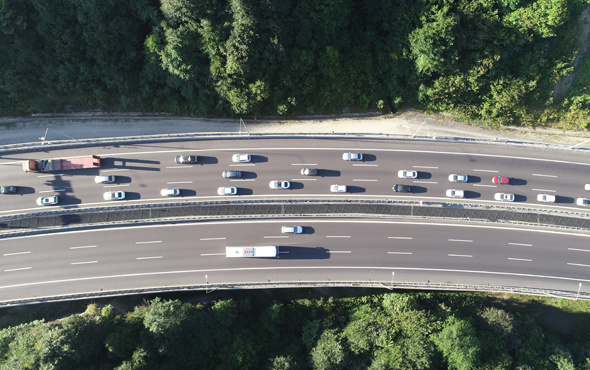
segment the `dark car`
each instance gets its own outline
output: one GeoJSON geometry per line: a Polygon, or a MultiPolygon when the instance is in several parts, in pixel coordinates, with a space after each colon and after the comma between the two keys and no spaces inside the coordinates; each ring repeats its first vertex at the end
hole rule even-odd
{"type": "Polygon", "coordinates": [[[397,184],[392,187],[392,188],[394,192],[400,192],[411,193],[412,191],[412,187],[409,185],[405,185],[397,184]]]}
{"type": "Polygon", "coordinates": [[[180,155],[175,157],[175,162],[179,164],[196,164],[198,161],[198,157],[194,155],[180,155]]]}
{"type": "Polygon", "coordinates": [[[3,186],[1,187],[0,188],[0,194],[11,194],[16,193],[17,189],[15,186],[3,186]]]}

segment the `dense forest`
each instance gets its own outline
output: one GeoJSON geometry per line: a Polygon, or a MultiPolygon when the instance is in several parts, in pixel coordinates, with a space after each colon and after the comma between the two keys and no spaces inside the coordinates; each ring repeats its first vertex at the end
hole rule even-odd
{"type": "Polygon", "coordinates": [[[449,112],[494,124],[544,125],[559,122],[578,128],[590,128],[590,55],[573,64],[578,50],[577,19],[590,0],[178,0],[0,0],[0,115],[91,110],[161,112],[207,116],[258,116],[377,111],[389,112],[408,107],[449,112]],[[575,70],[577,76],[565,94],[553,94],[555,83],[575,70]]]}
{"type": "Polygon", "coordinates": [[[393,293],[368,295],[354,298],[331,298],[278,299],[267,294],[248,293],[238,298],[215,299],[204,304],[192,304],[156,298],[126,313],[117,312],[111,304],[101,308],[91,303],[84,312],[54,321],[35,320],[0,329],[0,368],[5,369],[281,369],[483,369],[590,369],[590,306],[587,302],[554,300],[563,309],[532,311],[536,297],[510,303],[511,297],[500,299],[492,294],[450,293],[393,293]],[[562,316],[571,302],[575,302],[581,310],[565,320],[562,316]],[[560,332],[544,327],[543,322],[556,321],[560,332]],[[547,317],[549,311],[554,317],[547,317]]]}

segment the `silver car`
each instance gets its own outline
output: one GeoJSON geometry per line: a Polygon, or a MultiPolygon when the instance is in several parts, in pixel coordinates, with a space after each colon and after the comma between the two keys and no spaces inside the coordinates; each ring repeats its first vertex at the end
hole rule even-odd
{"type": "Polygon", "coordinates": [[[218,195],[224,196],[237,195],[237,188],[235,187],[219,187],[217,191],[218,195]]]}
{"type": "Polygon", "coordinates": [[[36,203],[40,206],[56,205],[59,201],[58,196],[47,196],[45,197],[41,197],[37,198],[36,203]]]}
{"type": "Polygon", "coordinates": [[[290,187],[290,182],[288,181],[284,181],[274,180],[269,182],[269,187],[272,189],[289,189],[290,187]]]}
{"type": "Polygon", "coordinates": [[[538,194],[537,197],[537,201],[547,203],[555,203],[556,199],[557,198],[553,195],[547,194],[538,194]]]}
{"type": "Polygon", "coordinates": [[[180,194],[180,189],[176,188],[168,189],[167,187],[166,189],[162,189],[160,193],[162,197],[163,196],[179,196],[180,194]]]}
{"type": "Polygon", "coordinates": [[[106,184],[113,183],[116,181],[116,177],[112,175],[98,175],[100,176],[95,176],[94,181],[95,183],[100,184],[106,184]]]}
{"type": "Polygon", "coordinates": [[[240,171],[227,170],[222,172],[222,177],[227,178],[241,178],[242,176],[242,172],[240,171]]]}
{"type": "Polygon", "coordinates": [[[301,234],[303,230],[304,229],[300,226],[283,226],[281,229],[282,234],[283,233],[296,234],[301,234]]]}
{"type": "Polygon", "coordinates": [[[502,201],[507,201],[512,202],[515,200],[515,196],[514,194],[506,193],[495,193],[494,198],[495,200],[502,201]]]}
{"type": "Polygon", "coordinates": [[[417,171],[409,170],[402,170],[398,171],[398,178],[409,179],[416,179],[418,175],[417,171]]]}
{"type": "Polygon", "coordinates": [[[104,200],[110,201],[117,200],[121,200],[125,199],[126,195],[127,194],[123,191],[108,191],[110,192],[105,192],[103,195],[104,200]]]}
{"type": "Polygon", "coordinates": [[[301,175],[308,176],[314,176],[318,174],[318,170],[314,168],[303,168],[301,171],[301,175]]]}
{"type": "Polygon", "coordinates": [[[586,198],[577,198],[576,204],[582,206],[590,206],[590,199],[586,198]]]}
{"type": "Polygon", "coordinates": [[[251,162],[251,155],[249,154],[234,154],[232,157],[232,161],[235,163],[247,163],[251,162]]]}
{"type": "Polygon", "coordinates": [[[361,153],[355,153],[350,152],[346,153],[343,153],[342,158],[343,160],[348,161],[362,161],[363,159],[363,154],[361,153]]]}
{"type": "Polygon", "coordinates": [[[457,174],[451,174],[448,176],[448,180],[451,182],[465,183],[468,181],[468,177],[467,175],[457,174]]]}
{"type": "Polygon", "coordinates": [[[343,193],[347,192],[347,186],[345,185],[339,185],[333,184],[335,185],[331,185],[330,190],[331,192],[336,193],[343,193]]]}
{"type": "Polygon", "coordinates": [[[464,191],[459,189],[448,189],[446,192],[446,196],[448,197],[455,198],[464,198],[464,191]]]}
{"type": "Polygon", "coordinates": [[[180,155],[175,157],[175,162],[179,164],[194,164],[198,163],[198,157],[194,155],[180,155]]]}

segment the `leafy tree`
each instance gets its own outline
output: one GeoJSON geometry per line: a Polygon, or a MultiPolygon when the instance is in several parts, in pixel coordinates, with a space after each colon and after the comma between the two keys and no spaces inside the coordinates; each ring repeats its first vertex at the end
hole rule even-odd
{"type": "Polygon", "coordinates": [[[445,321],[443,329],[439,333],[435,334],[431,338],[441,352],[445,361],[451,369],[474,369],[480,364],[479,357],[481,349],[479,339],[477,338],[475,329],[471,323],[467,320],[457,318],[454,316],[449,316],[445,321]]]}
{"type": "Polygon", "coordinates": [[[311,356],[313,367],[316,369],[332,369],[344,364],[345,350],[339,334],[334,330],[325,330],[321,335],[316,345],[311,352],[311,356]]]}

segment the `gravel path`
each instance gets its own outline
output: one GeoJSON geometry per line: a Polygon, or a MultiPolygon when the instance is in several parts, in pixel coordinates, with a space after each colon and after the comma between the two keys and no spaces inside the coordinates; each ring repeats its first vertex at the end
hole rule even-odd
{"type": "MultiPolygon", "coordinates": [[[[493,129],[480,124],[469,124],[455,120],[451,116],[441,115],[429,115],[416,111],[408,110],[394,115],[378,116],[349,115],[341,118],[316,118],[292,120],[245,120],[248,130],[253,133],[374,133],[427,136],[443,136],[486,139],[516,140],[560,144],[569,146],[590,147],[590,133],[558,130],[514,128],[493,129]]],[[[0,119],[0,145],[19,143],[39,142],[47,130],[46,140],[53,141],[74,139],[165,134],[169,133],[236,132],[240,129],[239,119],[210,119],[194,117],[176,117],[164,115],[114,114],[82,113],[65,115],[39,115],[28,117],[0,119]]]]}

